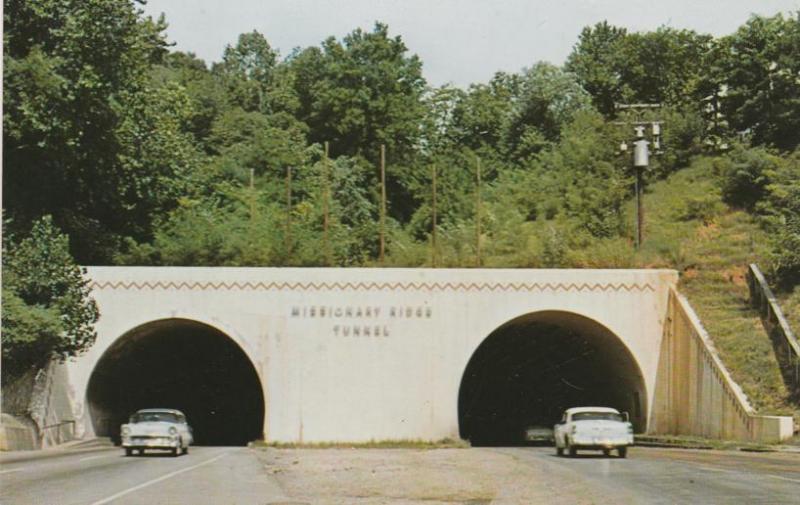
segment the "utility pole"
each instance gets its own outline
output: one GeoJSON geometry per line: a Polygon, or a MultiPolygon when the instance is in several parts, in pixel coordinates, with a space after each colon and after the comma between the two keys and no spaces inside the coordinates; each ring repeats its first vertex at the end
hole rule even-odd
{"type": "Polygon", "coordinates": [[[287,166],[286,179],[286,228],[285,235],[287,259],[287,262],[291,254],[291,225],[292,203],[291,183],[292,181],[292,170],[291,166],[287,166]]]}
{"type": "Polygon", "coordinates": [[[323,170],[324,178],[323,201],[323,243],[326,265],[331,267],[331,254],[329,238],[329,209],[330,187],[329,156],[329,141],[324,141],[324,157],[323,170]]]}
{"type": "Polygon", "coordinates": [[[435,269],[437,266],[437,238],[436,234],[437,228],[437,173],[436,166],[434,163],[432,166],[432,265],[435,269]]]}
{"type": "MultiPolygon", "coordinates": [[[[632,142],[634,146],[633,157],[633,165],[636,177],[635,184],[636,213],[635,246],[638,251],[642,247],[644,235],[645,210],[643,203],[644,181],[643,175],[649,164],[649,157],[650,153],[649,146],[652,143],[645,139],[645,131],[648,125],[652,128],[653,144],[656,154],[660,153],[661,143],[660,138],[662,121],[658,119],[652,120],[643,120],[642,111],[649,109],[653,110],[662,108],[660,104],[635,103],[637,104],[615,104],[616,110],[630,110],[634,112],[634,120],[615,122],[615,124],[627,127],[634,126],[636,140],[632,142]]],[[[620,152],[625,153],[628,148],[627,143],[624,139],[620,146],[620,152]]]]}
{"type": "Polygon", "coordinates": [[[477,258],[476,266],[481,267],[481,245],[480,241],[481,235],[481,161],[479,157],[476,157],[476,214],[475,218],[476,224],[476,260],[477,258]]]}
{"type": "Polygon", "coordinates": [[[256,200],[254,186],[254,168],[250,168],[249,188],[250,192],[249,198],[250,202],[250,218],[251,222],[255,219],[255,212],[256,200]]]}
{"type": "Polygon", "coordinates": [[[382,267],[384,264],[385,242],[385,231],[386,209],[386,192],[385,169],[385,145],[381,143],[380,154],[381,197],[380,218],[380,239],[379,262],[382,267]]]}

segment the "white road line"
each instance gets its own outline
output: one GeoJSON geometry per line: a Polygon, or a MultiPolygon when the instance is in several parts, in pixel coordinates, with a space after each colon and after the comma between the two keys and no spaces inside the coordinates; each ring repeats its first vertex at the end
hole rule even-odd
{"type": "Polygon", "coordinates": [[[91,505],[103,505],[123,496],[156,483],[160,482],[181,474],[216,461],[226,456],[229,452],[226,452],[215,457],[190,467],[175,471],[157,478],[127,489],[108,497],[92,503],[91,505]]]}
{"type": "Polygon", "coordinates": [[[22,471],[27,470],[27,467],[23,468],[21,468],[6,470],[0,471],[0,474],[4,474],[18,472],[22,471]]]}
{"type": "Polygon", "coordinates": [[[741,473],[741,472],[733,470],[724,469],[712,467],[707,466],[697,465],[698,468],[704,470],[714,472],[723,473],[727,473],[732,474],[741,473]]]}
{"type": "Polygon", "coordinates": [[[777,479],[789,481],[796,482],[800,483],[800,479],[796,479],[785,477],[774,475],[768,475],[769,477],[777,479]]]}
{"type": "Polygon", "coordinates": [[[102,458],[115,457],[119,457],[119,454],[103,454],[105,455],[100,455],[87,457],[79,459],[80,462],[85,461],[102,458]]]}

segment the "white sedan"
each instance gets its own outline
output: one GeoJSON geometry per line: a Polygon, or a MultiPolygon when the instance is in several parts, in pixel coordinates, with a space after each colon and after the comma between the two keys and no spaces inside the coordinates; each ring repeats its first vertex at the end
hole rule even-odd
{"type": "Polygon", "coordinates": [[[138,450],[139,454],[144,454],[147,449],[168,450],[175,456],[181,453],[186,454],[193,441],[192,431],[183,413],[173,409],[144,409],[138,411],[130,417],[129,423],[121,425],[121,437],[126,456],[132,455],[134,450],[138,450]]]}
{"type": "Polygon", "coordinates": [[[616,409],[605,407],[578,407],[568,409],[564,412],[561,422],[554,427],[556,451],[558,455],[562,455],[566,449],[571,457],[577,454],[578,449],[585,449],[602,450],[605,455],[609,455],[612,449],[616,449],[620,458],[625,458],[627,454],[627,447],[634,444],[633,425],[627,420],[627,413],[622,414],[616,409]]]}

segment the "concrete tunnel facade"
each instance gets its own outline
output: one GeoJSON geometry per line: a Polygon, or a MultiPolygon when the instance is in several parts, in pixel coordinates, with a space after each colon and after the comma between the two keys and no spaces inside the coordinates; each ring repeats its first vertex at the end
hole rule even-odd
{"type": "Polygon", "coordinates": [[[88,272],[101,313],[96,343],[87,353],[67,364],[69,382],[74,393],[79,435],[116,436],[119,424],[136,408],[163,407],[183,409],[197,433],[198,443],[235,445],[259,438],[279,442],[309,442],[463,438],[479,444],[515,444],[527,425],[551,425],[566,407],[590,404],[610,405],[629,412],[638,432],[646,432],[653,421],[653,402],[670,287],[678,280],[676,272],[668,270],[504,270],[89,267],[88,272]]]}

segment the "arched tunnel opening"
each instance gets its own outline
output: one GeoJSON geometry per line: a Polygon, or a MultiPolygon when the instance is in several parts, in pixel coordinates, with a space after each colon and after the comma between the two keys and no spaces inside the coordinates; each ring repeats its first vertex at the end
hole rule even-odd
{"type": "Polygon", "coordinates": [[[460,436],[474,445],[523,445],[527,429],[553,428],[566,408],[582,406],[605,406],[628,412],[636,432],[643,432],[646,426],[646,395],[643,376],[633,355],[615,334],[597,322],[574,313],[547,311],[527,315],[513,320],[491,333],[475,351],[466,368],[460,386],[458,403],[460,436]]]}
{"type": "Polygon", "coordinates": [[[152,322],[135,328],[118,339],[100,358],[89,380],[87,398],[94,430],[98,436],[108,436],[118,443],[120,425],[127,422],[132,413],[143,408],[171,408],[180,410],[185,414],[197,445],[244,445],[250,441],[262,438],[265,412],[264,397],[260,381],[253,364],[241,348],[224,333],[208,325],[186,319],[168,319],[152,322]]]}

